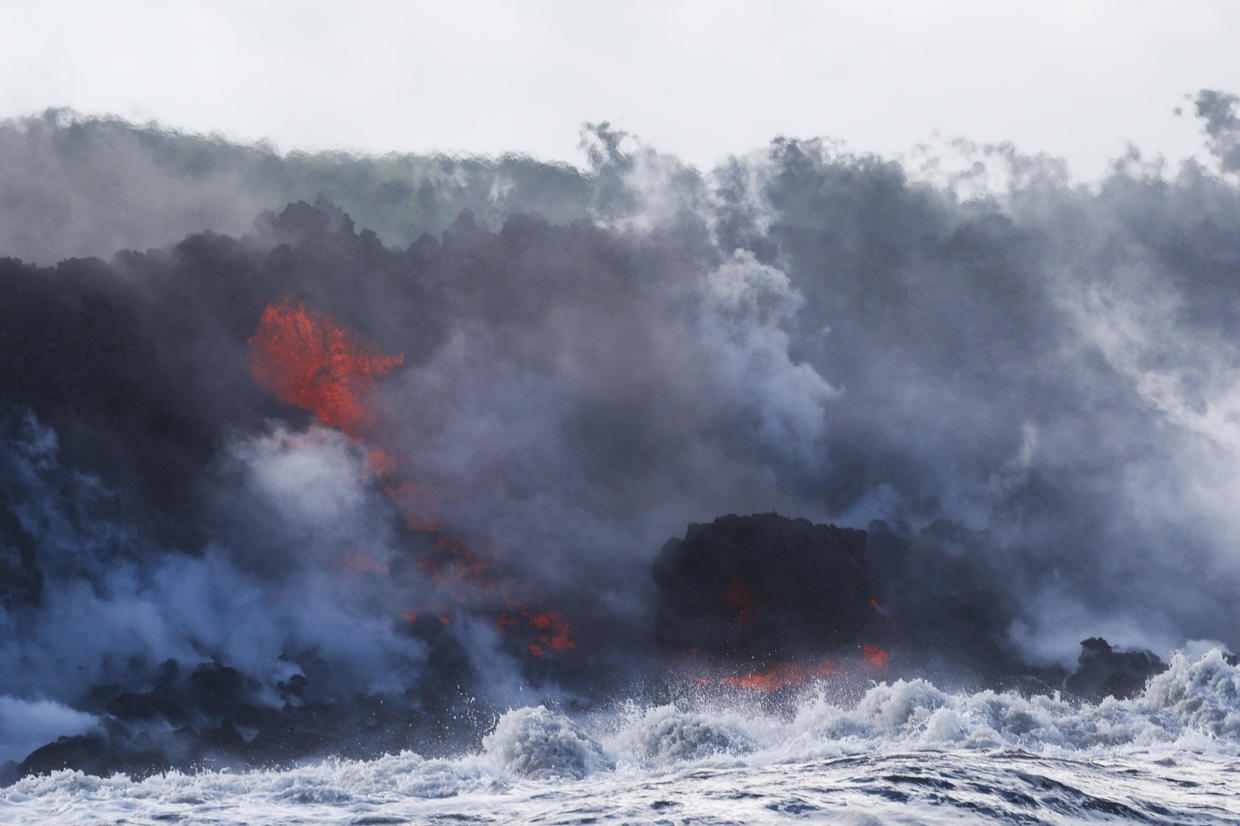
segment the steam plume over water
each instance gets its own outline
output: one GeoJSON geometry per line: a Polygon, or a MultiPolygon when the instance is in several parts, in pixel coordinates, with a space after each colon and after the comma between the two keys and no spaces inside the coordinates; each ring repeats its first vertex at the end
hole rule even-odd
{"type": "MultiPolygon", "coordinates": [[[[17,768],[37,747],[67,735],[54,759],[99,771],[395,752],[445,753],[480,744],[504,709],[543,702],[584,707],[633,696],[783,684],[788,675],[929,676],[974,688],[1035,678],[1056,689],[1088,636],[1153,653],[1240,646],[1235,614],[1240,394],[1240,201],[1236,97],[1204,90],[1195,101],[1213,162],[1170,169],[1132,149],[1103,181],[1078,186],[1055,159],[960,144],[957,156],[919,165],[848,152],[822,140],[784,139],[702,171],[601,123],[583,130],[583,170],[518,158],[296,156],[56,112],[0,126],[0,168],[13,171],[0,202],[0,305],[0,759],[17,768]],[[775,513],[866,531],[858,629],[798,664],[729,661],[739,630],[708,652],[658,631],[659,599],[677,599],[651,572],[664,543],[722,515],[775,513]]],[[[725,576],[718,614],[741,625],[776,615],[777,594],[725,576]]],[[[801,571],[780,544],[767,557],[801,571]]]]}

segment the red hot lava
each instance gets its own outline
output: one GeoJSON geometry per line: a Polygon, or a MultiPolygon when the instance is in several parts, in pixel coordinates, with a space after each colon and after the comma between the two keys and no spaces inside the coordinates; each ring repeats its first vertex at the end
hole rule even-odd
{"type": "MultiPolygon", "coordinates": [[[[403,362],[403,354],[390,354],[316,310],[287,296],[280,304],[267,306],[249,343],[251,374],[263,387],[285,403],[310,411],[323,423],[339,429],[357,441],[372,440],[379,435],[379,417],[368,405],[378,379],[389,374],[403,362]]],[[[435,535],[435,553],[419,561],[419,568],[433,577],[439,589],[458,603],[465,604],[482,593],[499,595],[512,610],[521,607],[504,595],[487,575],[488,565],[446,533],[441,533],[429,508],[430,494],[415,482],[400,478],[398,461],[387,449],[368,443],[367,467],[381,484],[382,490],[403,508],[407,529],[435,535]]],[[[497,627],[522,626],[538,640],[527,645],[531,653],[542,658],[546,648],[560,651],[575,648],[567,622],[554,610],[535,615],[522,610],[527,623],[520,623],[501,614],[497,627]]],[[[388,569],[366,554],[348,554],[339,562],[344,569],[388,574],[388,569]]],[[[416,622],[418,612],[408,611],[401,616],[416,622]]],[[[451,617],[440,613],[440,621],[446,625],[451,617]]]]}
{"type": "Polygon", "coordinates": [[[886,670],[889,664],[889,655],[887,651],[876,646],[862,645],[862,657],[870,666],[886,670]]]}
{"type": "Polygon", "coordinates": [[[503,630],[526,627],[542,633],[537,642],[528,644],[528,650],[537,657],[542,657],[546,648],[560,651],[576,648],[576,643],[571,639],[569,623],[557,612],[549,611],[536,615],[526,611],[520,611],[523,621],[505,611],[501,613],[496,622],[496,629],[503,630]]]}
{"type": "MultiPolygon", "coordinates": [[[[767,693],[776,691],[783,688],[803,685],[814,682],[841,678],[847,676],[849,671],[829,658],[814,662],[782,661],[762,670],[735,677],[725,677],[718,680],[720,684],[742,689],[767,693]]],[[[890,658],[887,651],[877,646],[863,645],[861,649],[861,672],[871,677],[885,676],[888,672],[890,658]]],[[[701,686],[710,685],[711,679],[697,678],[696,685],[701,686]]]]}
{"type": "Polygon", "coordinates": [[[366,405],[366,398],[376,379],[388,374],[403,361],[403,354],[387,354],[355,333],[336,324],[332,319],[286,297],[280,305],[268,305],[251,340],[251,372],[259,383],[283,402],[311,411],[321,422],[336,427],[355,438],[374,427],[375,417],[366,405]]]}
{"type": "Polygon", "coordinates": [[[815,664],[803,664],[791,662],[782,662],[762,671],[748,674],[738,677],[723,678],[720,683],[744,689],[765,692],[772,692],[785,687],[801,685],[812,681],[842,677],[847,673],[831,660],[825,659],[815,664]]]}

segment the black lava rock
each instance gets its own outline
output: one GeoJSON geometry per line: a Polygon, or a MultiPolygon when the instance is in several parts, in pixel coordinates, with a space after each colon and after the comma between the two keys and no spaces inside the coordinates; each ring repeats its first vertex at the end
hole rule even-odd
{"type": "Polygon", "coordinates": [[[770,514],[720,517],[710,524],[691,524],[684,539],[669,539],[654,560],[653,575],[658,589],[657,638],[666,649],[762,658],[821,653],[853,642],[872,612],[871,587],[866,564],[866,532],[770,514]]]}
{"type": "Polygon", "coordinates": [[[1066,679],[1065,686],[1068,691],[1080,698],[1096,702],[1108,696],[1124,699],[1140,694],[1149,678],[1165,670],[1166,666],[1157,656],[1148,650],[1128,651],[1116,651],[1102,638],[1094,637],[1082,641],[1077,669],[1066,679]]]}

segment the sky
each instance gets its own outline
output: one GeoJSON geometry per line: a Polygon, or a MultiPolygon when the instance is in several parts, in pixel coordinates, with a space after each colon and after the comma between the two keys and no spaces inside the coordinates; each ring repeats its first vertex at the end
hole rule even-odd
{"type": "Polygon", "coordinates": [[[546,160],[582,161],[577,139],[582,123],[604,120],[700,167],[763,146],[774,136],[838,138],[855,150],[890,154],[958,135],[979,142],[1013,141],[1020,150],[1066,157],[1074,176],[1094,177],[1131,142],[1175,161],[1201,148],[1199,127],[1172,112],[1201,87],[1240,91],[1240,61],[1234,57],[1240,5],[1217,0],[1172,3],[1153,0],[945,0],[729,2],[725,0],[604,3],[561,0],[447,2],[298,2],[89,2],[0,0],[0,117],[23,116],[57,105],[244,140],[270,140],[277,148],[527,153],[546,160]]]}

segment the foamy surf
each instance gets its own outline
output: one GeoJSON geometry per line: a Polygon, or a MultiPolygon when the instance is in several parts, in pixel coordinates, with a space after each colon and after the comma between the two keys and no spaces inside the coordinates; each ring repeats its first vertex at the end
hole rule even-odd
{"type": "Polygon", "coordinates": [[[1008,692],[950,693],[922,680],[875,684],[853,704],[832,699],[826,687],[808,690],[784,713],[764,713],[745,695],[729,707],[627,706],[572,716],[540,705],[504,713],[478,753],[431,761],[409,752],[366,761],[332,760],[276,771],[171,773],[136,781],[122,775],[101,779],[70,770],[21,780],[0,792],[0,821],[16,823],[208,822],[221,824],[595,822],[747,823],[802,817],[852,823],[999,821],[1042,823],[1120,820],[1215,823],[1240,822],[1235,757],[1240,751],[1240,671],[1215,650],[1194,661],[1181,654],[1138,697],[1092,704],[1008,692]]]}

